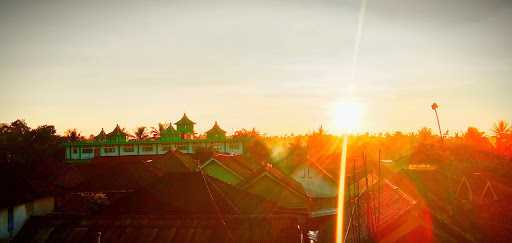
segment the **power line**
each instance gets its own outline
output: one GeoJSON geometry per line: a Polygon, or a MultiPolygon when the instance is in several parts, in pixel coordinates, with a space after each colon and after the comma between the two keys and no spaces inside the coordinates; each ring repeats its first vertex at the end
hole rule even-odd
{"type": "Polygon", "coordinates": [[[198,172],[201,174],[203,181],[205,185],[211,201],[217,214],[217,215],[221,221],[221,222],[227,233],[228,237],[230,240],[230,242],[235,242],[234,238],[229,228],[223,215],[220,210],[220,209],[215,201],[215,200],[209,186],[207,181],[202,171],[198,172]]]}

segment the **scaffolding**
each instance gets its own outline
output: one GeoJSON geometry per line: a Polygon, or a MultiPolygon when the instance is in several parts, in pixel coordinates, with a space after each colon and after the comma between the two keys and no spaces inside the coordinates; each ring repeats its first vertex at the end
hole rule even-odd
{"type": "Polygon", "coordinates": [[[352,172],[348,181],[348,194],[346,211],[350,213],[346,216],[345,242],[357,243],[364,242],[372,242],[376,241],[375,237],[377,232],[377,226],[379,225],[381,217],[382,186],[381,159],[381,152],[379,151],[379,158],[374,169],[369,170],[368,165],[368,159],[365,152],[363,152],[360,159],[361,165],[359,169],[356,165],[356,158],[352,162],[352,172]]]}

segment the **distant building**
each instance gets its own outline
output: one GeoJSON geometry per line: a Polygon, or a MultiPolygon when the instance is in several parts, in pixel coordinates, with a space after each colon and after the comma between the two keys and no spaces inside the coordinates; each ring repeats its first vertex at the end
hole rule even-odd
{"type": "Polygon", "coordinates": [[[66,160],[90,160],[96,157],[117,156],[144,155],[151,155],[164,154],[168,151],[179,151],[185,153],[193,153],[199,149],[211,149],[221,153],[236,154],[243,154],[243,148],[241,140],[231,138],[226,136],[226,132],[215,122],[214,126],[206,132],[206,138],[199,138],[195,136],[194,125],[196,124],[185,115],[175,124],[176,128],[173,127],[172,123],[166,128],[160,131],[160,138],[143,140],[129,140],[130,135],[124,131],[117,124],[112,132],[107,134],[103,129],[100,132],[92,141],[78,141],[66,143],[66,160]]]}

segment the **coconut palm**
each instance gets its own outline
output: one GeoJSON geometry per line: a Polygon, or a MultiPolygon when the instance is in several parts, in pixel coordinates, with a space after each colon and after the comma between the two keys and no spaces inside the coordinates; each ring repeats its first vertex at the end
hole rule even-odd
{"type": "Polygon", "coordinates": [[[81,140],[82,136],[80,134],[77,130],[78,129],[75,128],[71,129],[67,129],[64,133],[64,135],[68,140],[69,141],[73,142],[81,140]]]}
{"type": "Polygon", "coordinates": [[[512,129],[510,125],[505,121],[502,120],[497,122],[494,126],[493,131],[495,135],[496,139],[495,147],[497,153],[506,156],[504,157],[512,158],[512,129]]]}
{"type": "Polygon", "coordinates": [[[494,124],[494,127],[492,131],[493,131],[497,139],[499,139],[505,137],[507,134],[512,133],[511,127],[510,126],[506,121],[502,120],[501,120],[494,124]]]}
{"type": "Polygon", "coordinates": [[[166,124],[164,123],[159,123],[158,126],[158,128],[154,127],[151,127],[151,132],[150,132],[153,138],[157,138],[160,137],[161,132],[166,129],[166,124]]]}
{"type": "Polygon", "coordinates": [[[144,126],[139,126],[141,127],[137,127],[134,133],[136,141],[137,140],[144,140],[148,138],[149,136],[146,130],[146,127],[144,126]]]}

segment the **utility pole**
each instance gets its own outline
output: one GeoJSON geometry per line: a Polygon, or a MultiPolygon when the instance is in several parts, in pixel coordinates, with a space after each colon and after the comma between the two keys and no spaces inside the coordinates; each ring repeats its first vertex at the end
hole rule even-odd
{"type": "Polygon", "coordinates": [[[443,142],[444,142],[443,136],[441,128],[438,114],[437,110],[439,106],[438,105],[438,104],[434,102],[431,106],[432,110],[434,110],[436,116],[437,122],[438,127],[442,143],[443,142]]]}

